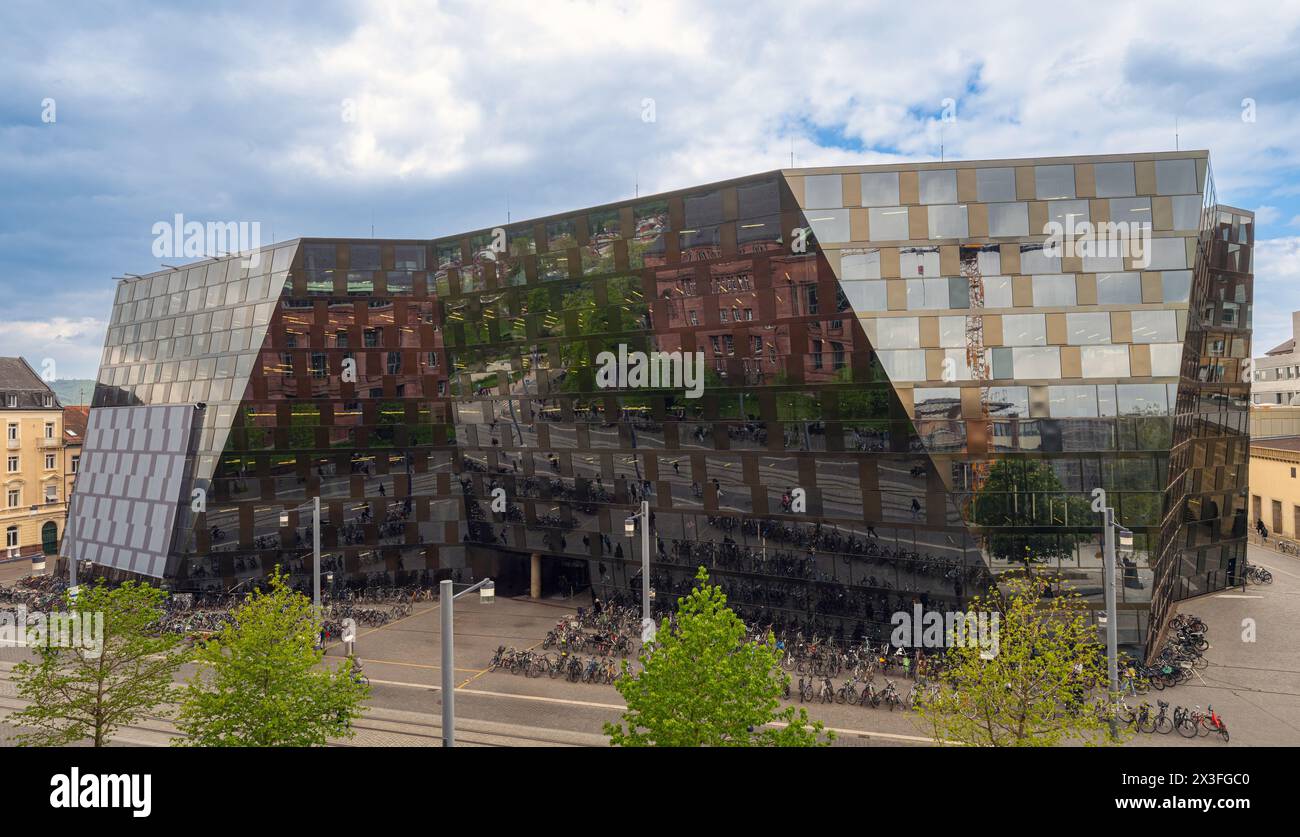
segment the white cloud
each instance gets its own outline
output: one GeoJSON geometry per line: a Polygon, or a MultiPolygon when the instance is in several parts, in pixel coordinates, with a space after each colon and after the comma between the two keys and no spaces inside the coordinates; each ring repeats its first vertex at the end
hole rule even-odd
{"type": "Polygon", "coordinates": [[[1300,310],[1300,235],[1280,238],[1256,240],[1254,251],[1254,300],[1252,324],[1252,353],[1257,356],[1292,337],[1291,311],[1300,310]]]}
{"type": "Polygon", "coordinates": [[[55,317],[46,321],[34,320],[6,321],[0,329],[0,356],[23,356],[41,375],[49,370],[56,379],[73,378],[95,378],[100,361],[108,322],[90,317],[75,319],[55,317]]]}

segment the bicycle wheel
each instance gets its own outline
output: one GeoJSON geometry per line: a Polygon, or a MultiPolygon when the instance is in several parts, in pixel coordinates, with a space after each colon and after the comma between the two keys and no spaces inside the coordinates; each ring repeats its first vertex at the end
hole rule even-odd
{"type": "Polygon", "coordinates": [[[1190,717],[1185,717],[1178,723],[1176,728],[1180,734],[1187,738],[1193,738],[1197,737],[1199,724],[1190,717]]]}
{"type": "Polygon", "coordinates": [[[1166,716],[1158,716],[1154,722],[1154,731],[1160,734],[1168,734],[1173,731],[1173,722],[1166,716]]]}
{"type": "Polygon", "coordinates": [[[1266,570],[1261,570],[1259,574],[1262,584],[1271,584],[1273,581],[1273,577],[1270,571],[1266,570]]]}
{"type": "Polygon", "coordinates": [[[1137,728],[1141,733],[1151,734],[1155,732],[1156,728],[1156,722],[1154,718],[1148,714],[1145,718],[1139,719],[1137,724],[1137,728]]]}

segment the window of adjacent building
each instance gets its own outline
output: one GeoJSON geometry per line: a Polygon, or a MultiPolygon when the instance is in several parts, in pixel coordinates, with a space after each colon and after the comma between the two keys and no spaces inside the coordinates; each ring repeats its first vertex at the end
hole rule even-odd
{"type": "Polygon", "coordinates": [[[46,454],[44,458],[45,462],[45,469],[50,470],[56,468],[56,456],[53,454],[46,454]]]}
{"type": "Polygon", "coordinates": [[[9,456],[7,459],[7,471],[10,473],[15,473],[19,471],[19,456],[9,456]]]}
{"type": "Polygon", "coordinates": [[[877,353],[883,368],[892,381],[923,381],[927,379],[924,350],[886,350],[877,353]]]}
{"type": "Polygon", "coordinates": [[[1072,165],[1047,165],[1034,167],[1036,190],[1036,198],[1040,200],[1048,200],[1070,198],[1075,197],[1074,169],[1072,165]]]}
{"type": "Polygon", "coordinates": [[[840,174],[828,175],[808,176],[804,178],[804,207],[810,209],[833,208],[839,208],[843,207],[842,184],[842,178],[840,174]]]}
{"type": "Polygon", "coordinates": [[[1123,197],[1135,195],[1135,179],[1134,166],[1130,161],[1119,163],[1102,163],[1094,164],[1094,176],[1097,198],[1123,197]]]}
{"type": "Polygon", "coordinates": [[[955,204],[957,200],[957,178],[955,170],[923,170],[918,173],[918,186],[919,202],[924,205],[943,204],[955,204]]]}
{"type": "Polygon", "coordinates": [[[1156,160],[1155,167],[1157,192],[1162,195],[1178,195],[1193,194],[1197,192],[1195,160],[1188,159],[1180,160],[1156,160]]]}
{"type": "Polygon", "coordinates": [[[990,362],[994,379],[1014,379],[1014,359],[1011,348],[996,347],[989,350],[990,362]]]}
{"type": "Polygon", "coordinates": [[[928,211],[928,237],[932,239],[957,238],[968,238],[968,218],[966,205],[936,205],[930,207],[928,211]]]}
{"type": "Polygon", "coordinates": [[[1077,225],[1087,223],[1090,219],[1088,200],[1057,200],[1048,202],[1048,221],[1059,223],[1067,231],[1073,230],[1077,225]]]}
{"type": "Polygon", "coordinates": [[[362,271],[380,270],[380,247],[376,245],[350,245],[350,269],[362,271]]]}
{"type": "Polygon", "coordinates": [[[421,271],[426,269],[426,252],[423,246],[407,246],[399,245],[394,247],[395,269],[399,271],[421,271]]]}
{"type": "Polygon", "coordinates": [[[11,526],[6,529],[5,544],[12,558],[17,551],[18,547],[18,526],[11,526]]]}
{"type": "Polygon", "coordinates": [[[807,217],[817,241],[826,242],[844,242],[850,240],[849,209],[808,209],[807,217]]]}
{"type": "Polygon", "coordinates": [[[1129,350],[1127,346],[1084,346],[1080,348],[1081,366],[1083,377],[1092,378],[1129,377],[1129,350]]]}
{"type": "Polygon", "coordinates": [[[1082,273],[1100,273],[1122,271],[1124,267],[1122,255],[1110,256],[1091,256],[1085,255],[1082,259],[1082,273]]]}
{"type": "Polygon", "coordinates": [[[12,408],[16,408],[18,403],[18,399],[16,394],[6,394],[6,401],[7,407],[12,408]]]}
{"type": "Polygon", "coordinates": [[[869,209],[869,234],[872,241],[899,241],[908,239],[908,210],[904,207],[893,207],[873,208],[869,209]]]}
{"type": "Polygon", "coordinates": [[[984,276],[983,280],[984,288],[984,307],[989,308],[1013,308],[1013,287],[1012,276],[984,276]]]}
{"type": "Polygon", "coordinates": [[[1054,418],[1077,418],[1096,417],[1098,413],[1097,386],[1081,385],[1083,386],[1049,386],[1049,403],[1050,415],[1054,418]]]}
{"type": "Polygon", "coordinates": [[[1165,384],[1121,384],[1116,386],[1119,416],[1167,415],[1167,392],[1165,384]]]}
{"type": "Polygon", "coordinates": [[[1039,314],[1009,314],[1002,316],[1003,340],[1004,345],[1011,346],[1039,346],[1046,345],[1045,315],[1039,314]]]}
{"type": "Polygon", "coordinates": [[[1150,345],[1151,374],[1158,377],[1171,376],[1179,376],[1183,350],[1182,343],[1158,343],[1150,345]]]}
{"type": "Polygon", "coordinates": [[[1099,304],[1141,304],[1141,285],[1139,273],[1098,273],[1096,277],[1097,285],[1097,300],[1099,304]]]}
{"type": "Polygon", "coordinates": [[[1109,344],[1111,339],[1110,324],[1110,315],[1106,313],[1066,313],[1067,342],[1071,345],[1109,344]]]}
{"type": "Polygon", "coordinates": [[[1169,343],[1178,340],[1177,332],[1176,315],[1174,311],[1164,310],[1140,310],[1131,312],[1132,324],[1132,343],[1169,343]]]}
{"type": "Polygon", "coordinates": [[[44,497],[45,503],[49,504],[58,502],[58,489],[56,483],[49,483],[44,486],[44,497]]]}
{"type": "Polygon", "coordinates": [[[919,338],[919,320],[915,317],[888,317],[877,319],[877,334],[875,343],[876,349],[914,349],[920,347],[919,338]]]}
{"type": "Polygon", "coordinates": [[[52,423],[44,423],[44,438],[49,439],[53,439],[54,435],[55,425],[52,423]]]}
{"type": "Polygon", "coordinates": [[[1059,349],[1055,347],[1035,347],[1012,348],[1015,377],[1029,379],[1060,379],[1059,349]]]}
{"type": "Polygon", "coordinates": [[[1175,196],[1171,198],[1173,221],[1173,230],[1192,231],[1199,230],[1201,221],[1202,203],[1201,195],[1191,195],[1175,196]]]}
{"type": "Polygon", "coordinates": [[[7,427],[7,439],[13,441],[18,439],[18,424],[14,423],[10,423],[7,427]]]}
{"type": "Polygon", "coordinates": [[[1062,275],[1036,275],[1032,276],[1033,301],[1035,306],[1072,306],[1076,304],[1076,283],[1073,274],[1062,275]]]}
{"type": "Polygon", "coordinates": [[[902,248],[899,252],[900,274],[903,278],[918,276],[936,277],[940,275],[940,256],[939,247],[902,248]]]}
{"type": "Polygon", "coordinates": [[[1020,247],[1020,271],[1021,275],[1044,274],[1053,274],[1061,272],[1061,256],[1048,255],[1042,244],[1027,244],[1020,247]]]}
{"type": "Polygon", "coordinates": [[[14,488],[7,489],[7,508],[16,508],[20,505],[21,495],[20,489],[14,488]]]}
{"type": "Polygon", "coordinates": [[[939,318],[939,346],[946,348],[963,348],[966,344],[966,332],[967,318],[963,316],[944,316],[939,318]]]}
{"type": "Polygon", "coordinates": [[[992,237],[1012,237],[1025,236],[1029,234],[1029,223],[1026,203],[999,203],[987,205],[989,234],[992,237]]]}
{"type": "Polygon", "coordinates": [[[70,463],[70,469],[71,473],[76,474],[78,470],[80,457],[79,455],[72,455],[70,463]]]}
{"type": "Polygon", "coordinates": [[[844,294],[852,310],[857,311],[887,311],[887,287],[885,281],[846,281],[841,286],[844,294]]]}
{"type": "Polygon", "coordinates": [[[1016,200],[1015,174],[1013,168],[977,168],[976,173],[977,200],[984,203],[1008,202],[1016,200]]]}
{"type": "Polygon", "coordinates": [[[841,251],[841,278],[845,280],[872,279],[881,279],[879,249],[870,250],[851,250],[841,251]]]}
{"type": "Polygon", "coordinates": [[[907,310],[923,310],[946,309],[951,307],[950,282],[951,277],[929,277],[918,279],[906,279],[907,310]]]}
{"type": "Polygon", "coordinates": [[[989,387],[987,397],[990,414],[1000,417],[1028,417],[1029,413],[1028,388],[1023,386],[1010,386],[1006,387],[989,387]]]}
{"type": "Polygon", "coordinates": [[[899,191],[899,173],[895,172],[861,173],[861,184],[862,206],[867,207],[894,207],[900,202],[899,191]]]}

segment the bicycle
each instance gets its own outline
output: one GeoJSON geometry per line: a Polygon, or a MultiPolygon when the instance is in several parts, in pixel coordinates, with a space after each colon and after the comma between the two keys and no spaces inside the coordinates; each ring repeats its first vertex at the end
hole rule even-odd
{"type": "Polygon", "coordinates": [[[1207,735],[1212,732],[1217,732],[1226,744],[1229,740],[1229,734],[1226,723],[1213,709],[1212,705],[1207,705],[1207,713],[1201,717],[1201,725],[1207,735]]]}

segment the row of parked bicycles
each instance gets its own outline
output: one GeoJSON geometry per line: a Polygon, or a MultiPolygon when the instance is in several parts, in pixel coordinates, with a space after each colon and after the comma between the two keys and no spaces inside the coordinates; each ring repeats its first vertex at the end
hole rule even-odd
{"type": "Polygon", "coordinates": [[[1207,668],[1209,663],[1203,653],[1211,647],[1206,635],[1208,628],[1202,619],[1191,614],[1180,613],[1171,619],[1165,644],[1150,666],[1131,666],[1122,684],[1122,691],[1139,695],[1145,694],[1151,689],[1161,690],[1175,686],[1192,678],[1198,672],[1207,668]]]}
{"type": "Polygon", "coordinates": [[[1203,737],[1216,734],[1225,742],[1229,742],[1229,732],[1225,720],[1209,705],[1204,712],[1198,705],[1191,708],[1176,706],[1170,712],[1170,702],[1157,699],[1157,708],[1153,708],[1149,702],[1144,701],[1135,709],[1122,701],[1113,707],[1100,697],[1094,707],[1100,719],[1108,721],[1113,712],[1117,721],[1142,733],[1151,734],[1168,734],[1174,731],[1187,738],[1203,737]]]}
{"type": "MultiPolygon", "coordinates": [[[[938,687],[921,682],[914,683],[905,695],[900,693],[893,679],[886,678],[883,687],[877,687],[872,679],[852,675],[837,688],[830,677],[823,676],[819,683],[815,677],[799,677],[795,693],[801,703],[812,702],[846,704],[872,708],[886,707],[891,711],[898,708],[915,709],[929,696],[937,693],[938,687]]],[[[788,679],[785,690],[785,698],[791,699],[791,687],[788,679]]]]}
{"type": "Polygon", "coordinates": [[[622,666],[618,658],[607,656],[598,657],[594,656],[586,657],[580,654],[564,651],[554,654],[499,646],[493,657],[489,667],[491,671],[503,671],[527,677],[549,677],[553,679],[563,678],[571,682],[612,684],[621,673],[622,666]]]}

